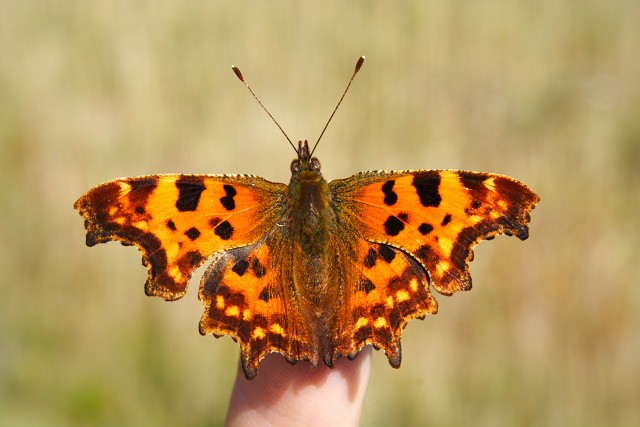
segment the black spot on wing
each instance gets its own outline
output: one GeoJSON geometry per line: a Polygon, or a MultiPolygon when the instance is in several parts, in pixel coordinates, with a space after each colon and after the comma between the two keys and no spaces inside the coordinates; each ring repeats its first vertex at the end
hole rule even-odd
{"type": "Polygon", "coordinates": [[[452,218],[451,214],[446,214],[441,223],[441,226],[445,226],[451,222],[452,218]]]}
{"type": "Polygon", "coordinates": [[[397,194],[393,191],[394,183],[395,185],[395,180],[390,180],[386,182],[382,185],[382,190],[385,196],[384,199],[384,203],[389,206],[393,205],[397,202],[398,198],[397,194]]]}
{"type": "Polygon", "coordinates": [[[195,177],[184,177],[177,180],[175,184],[179,192],[178,200],[176,202],[176,208],[180,211],[196,211],[202,193],[206,188],[201,178],[195,177]]]}
{"type": "Polygon", "coordinates": [[[216,226],[222,222],[222,219],[219,217],[213,217],[209,219],[209,224],[211,228],[215,228],[216,226]]]}
{"type": "Polygon", "coordinates": [[[390,215],[387,219],[384,224],[385,231],[387,235],[392,236],[397,236],[404,228],[404,223],[400,219],[393,215],[390,215]]]}
{"type": "Polygon", "coordinates": [[[176,231],[177,229],[177,228],[174,222],[171,219],[166,222],[167,229],[168,228],[173,231],[176,231]]]}
{"type": "Polygon", "coordinates": [[[271,299],[271,296],[269,287],[264,287],[260,293],[259,295],[259,299],[264,301],[267,302],[271,299]]]}
{"type": "Polygon", "coordinates": [[[406,212],[401,212],[397,215],[400,220],[406,223],[409,222],[409,218],[410,218],[408,213],[406,212]]]}
{"type": "Polygon", "coordinates": [[[376,263],[377,258],[377,254],[375,250],[374,249],[370,249],[365,257],[364,262],[365,267],[370,268],[372,268],[376,263]]]}
{"type": "Polygon", "coordinates": [[[214,230],[214,233],[223,240],[227,240],[231,238],[234,232],[234,229],[232,225],[227,221],[223,221],[223,222],[216,226],[214,230]]]}
{"type": "Polygon", "coordinates": [[[483,182],[489,177],[487,174],[471,172],[466,172],[464,171],[459,173],[459,178],[461,183],[463,187],[473,192],[473,193],[477,192],[481,194],[485,194],[487,190],[483,182]]]}
{"type": "Polygon", "coordinates": [[[418,228],[419,232],[423,235],[426,235],[433,231],[434,227],[430,224],[426,223],[422,223],[418,228]]]}
{"type": "MultiPolygon", "coordinates": [[[[215,301],[216,295],[221,295],[225,297],[225,302],[229,302],[226,296],[230,288],[225,286],[223,281],[228,265],[232,265],[230,270],[240,276],[244,275],[250,266],[245,257],[245,248],[236,248],[222,253],[206,270],[202,278],[203,285],[201,288],[202,295],[207,299],[215,301]]],[[[217,309],[212,303],[211,313],[215,313],[217,309]]]]}
{"type": "Polygon", "coordinates": [[[144,178],[132,178],[125,181],[131,186],[131,190],[128,195],[129,200],[131,204],[136,206],[136,213],[144,213],[144,206],[145,206],[151,193],[157,188],[158,180],[156,177],[146,177],[144,178]],[[138,208],[142,208],[143,212],[139,212],[138,208]]]}
{"type": "Polygon", "coordinates": [[[266,269],[260,262],[257,258],[255,258],[252,263],[252,268],[257,278],[259,278],[263,277],[266,273],[266,269]]]}
{"type": "Polygon", "coordinates": [[[360,280],[360,281],[358,289],[368,294],[376,288],[374,284],[368,278],[364,277],[360,280]]]}
{"type": "Polygon", "coordinates": [[[197,239],[201,234],[200,232],[197,228],[193,227],[189,228],[184,234],[191,240],[193,241],[197,239]]]}
{"type": "Polygon", "coordinates": [[[236,189],[231,185],[225,184],[223,187],[226,195],[224,197],[220,198],[220,202],[224,208],[229,211],[234,210],[236,206],[235,203],[234,197],[237,193],[236,189]]]}
{"type": "Polygon", "coordinates": [[[441,180],[440,174],[436,171],[428,171],[424,172],[416,172],[412,183],[415,188],[421,203],[425,207],[438,207],[442,199],[439,193],[439,188],[441,180]]]}
{"type": "Polygon", "coordinates": [[[141,178],[132,178],[125,181],[131,186],[131,190],[135,192],[142,191],[148,191],[148,192],[152,191],[157,187],[158,181],[157,177],[145,177],[141,178]]]}
{"type": "Polygon", "coordinates": [[[232,271],[238,275],[238,276],[242,276],[245,274],[249,267],[249,262],[245,259],[244,258],[237,261],[232,268],[232,271]]]}
{"type": "Polygon", "coordinates": [[[379,250],[378,252],[381,258],[388,263],[391,263],[394,259],[396,255],[395,251],[388,246],[384,245],[380,245],[379,250]]]}

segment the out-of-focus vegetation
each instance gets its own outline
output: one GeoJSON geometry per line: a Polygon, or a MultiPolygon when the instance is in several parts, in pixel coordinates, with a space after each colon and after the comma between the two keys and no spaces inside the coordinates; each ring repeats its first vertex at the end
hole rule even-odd
{"type": "Polygon", "coordinates": [[[137,251],[114,244],[85,248],[82,220],[72,209],[73,201],[93,185],[116,177],[165,172],[251,173],[286,182],[293,151],[228,68],[236,63],[292,138],[316,139],[361,53],[368,59],[317,151],[327,179],[372,169],[461,168],[504,173],[525,181],[543,197],[534,213],[529,241],[503,237],[478,246],[472,268],[475,290],[449,298],[439,296],[440,313],[422,322],[412,321],[403,336],[404,361],[399,371],[388,368],[384,355],[377,353],[362,425],[535,426],[640,426],[640,85],[640,3],[634,0],[565,2],[481,1],[334,2],[112,1],[106,2],[27,0],[0,3],[0,426],[217,426],[223,422],[239,350],[230,339],[201,338],[196,329],[202,311],[196,293],[198,273],[186,298],[169,304],[143,295],[146,274],[137,251]]]}

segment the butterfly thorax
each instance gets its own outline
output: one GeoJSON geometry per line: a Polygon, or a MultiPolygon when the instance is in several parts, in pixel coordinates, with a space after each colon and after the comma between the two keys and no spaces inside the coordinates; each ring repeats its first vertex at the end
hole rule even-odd
{"type": "Polygon", "coordinates": [[[288,217],[290,225],[290,233],[298,239],[305,256],[310,257],[322,256],[328,243],[331,233],[335,230],[336,222],[335,214],[331,205],[331,194],[328,184],[321,174],[319,161],[310,155],[307,141],[299,141],[298,159],[293,161],[291,167],[292,175],[289,187],[289,196],[288,217]]]}

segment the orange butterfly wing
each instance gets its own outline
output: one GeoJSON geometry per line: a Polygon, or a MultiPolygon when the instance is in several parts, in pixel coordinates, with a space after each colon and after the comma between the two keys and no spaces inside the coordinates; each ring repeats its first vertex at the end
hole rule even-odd
{"type": "Polygon", "coordinates": [[[279,351],[291,362],[315,357],[309,343],[308,332],[297,308],[291,288],[285,284],[291,282],[290,269],[283,268],[287,250],[292,244],[284,241],[278,223],[282,221],[288,190],[287,185],[274,183],[254,176],[179,175],[158,175],[109,181],[93,188],[76,202],[75,207],[85,219],[88,246],[117,239],[126,245],[136,245],[143,253],[143,264],[149,266],[149,275],[145,288],[147,294],[174,300],[184,296],[190,278],[197,267],[213,255],[213,260],[201,280],[199,296],[205,307],[200,324],[200,334],[228,335],[240,343],[243,368],[248,379],[256,375],[259,361],[270,352],[279,351]]]}
{"type": "Polygon", "coordinates": [[[400,363],[400,332],[408,321],[437,311],[437,305],[428,288],[430,282],[439,293],[448,295],[472,288],[468,265],[473,258],[473,247],[483,239],[490,239],[499,234],[515,235],[524,241],[528,236],[529,214],[540,198],[523,183],[502,175],[463,171],[441,170],[437,171],[393,171],[360,173],[346,179],[333,181],[329,184],[346,224],[355,230],[364,241],[359,242],[357,265],[352,267],[361,271],[361,279],[345,292],[341,314],[342,326],[335,331],[336,356],[347,354],[353,357],[364,344],[370,343],[384,349],[392,366],[398,367],[400,363]]]}
{"type": "Polygon", "coordinates": [[[367,344],[384,349],[391,365],[399,368],[401,359],[401,331],[409,320],[415,318],[423,318],[428,314],[436,314],[438,304],[429,289],[429,280],[423,267],[414,259],[403,251],[388,245],[372,243],[361,239],[357,243],[357,260],[348,267],[360,272],[357,280],[346,283],[342,305],[339,312],[333,336],[334,348],[333,359],[346,355],[351,359],[355,358],[362,347],[367,344]]]}
{"type": "Polygon", "coordinates": [[[281,353],[291,364],[299,360],[311,360],[314,365],[318,362],[309,336],[309,332],[298,307],[292,286],[290,263],[284,262],[292,243],[284,240],[279,229],[274,229],[260,241],[252,245],[227,251],[218,255],[207,269],[201,281],[199,297],[205,305],[205,310],[200,323],[200,334],[212,334],[217,337],[228,335],[240,343],[242,366],[246,376],[250,379],[256,375],[259,362],[268,354],[275,351],[281,353]]]}
{"type": "Polygon", "coordinates": [[[287,191],[286,185],[272,183],[256,176],[190,175],[154,175],[109,181],[91,189],[73,205],[85,219],[86,241],[88,246],[113,240],[121,241],[125,245],[136,245],[143,253],[143,264],[149,266],[149,275],[145,288],[147,294],[159,296],[167,300],[176,300],[184,295],[190,278],[195,269],[214,253],[251,244],[262,238],[266,231],[273,227],[280,216],[281,202],[287,191]]]}

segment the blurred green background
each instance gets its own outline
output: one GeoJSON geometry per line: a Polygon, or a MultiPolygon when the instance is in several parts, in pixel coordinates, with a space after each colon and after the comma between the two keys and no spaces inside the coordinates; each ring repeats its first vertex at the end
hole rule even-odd
{"type": "Polygon", "coordinates": [[[228,68],[236,63],[292,139],[316,139],[361,54],[367,55],[366,63],[316,153],[329,180],[373,169],[456,168],[498,172],[523,180],[541,195],[543,201],[534,212],[529,241],[503,237],[478,246],[472,268],[474,291],[439,299],[439,315],[409,324],[403,336],[403,368],[393,371],[378,352],[361,424],[375,426],[640,426],[640,2],[633,0],[537,1],[319,2],[186,0],[88,2],[84,1],[0,0],[0,426],[218,426],[223,422],[237,365],[238,347],[228,338],[217,340],[197,334],[201,308],[196,296],[199,270],[185,299],[169,304],[143,294],[146,271],[136,250],[113,244],[85,247],[82,220],[72,208],[74,200],[94,185],[111,178],[166,172],[258,174],[272,180],[288,182],[293,150],[228,68]]]}

